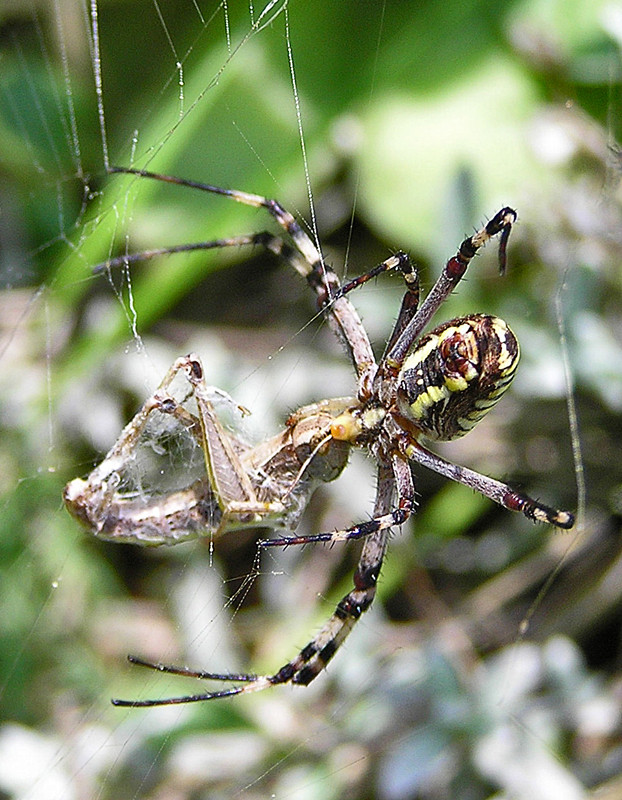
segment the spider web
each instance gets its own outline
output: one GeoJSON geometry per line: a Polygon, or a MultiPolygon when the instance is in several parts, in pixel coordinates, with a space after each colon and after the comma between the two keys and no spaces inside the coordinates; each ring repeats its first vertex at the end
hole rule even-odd
{"type": "MultiPolygon", "coordinates": [[[[619,722],[612,687],[619,675],[619,653],[615,652],[620,554],[614,534],[620,510],[619,231],[619,51],[622,26],[616,7],[578,1],[575,16],[553,4],[488,20],[459,2],[406,10],[401,4],[319,3],[313,11],[285,3],[128,2],[118,7],[93,1],[5,11],[1,31],[0,123],[3,135],[0,385],[3,656],[1,660],[0,788],[10,797],[295,796],[466,796],[469,789],[518,797],[581,797],[582,783],[604,783],[611,775],[604,766],[619,722]],[[251,411],[249,438],[277,431],[288,412],[308,401],[353,392],[351,372],[296,279],[258,254],[245,266],[241,251],[173,257],[94,278],[91,267],[115,254],[260,230],[270,221],[218,198],[126,176],[105,177],[107,165],[144,168],[276,197],[301,216],[331,262],[360,273],[398,248],[411,249],[427,287],[463,235],[508,201],[520,210],[505,281],[497,279],[491,252],[477,259],[469,279],[443,310],[442,319],[479,309],[504,316],[517,332],[524,353],[516,388],[493,418],[445,453],[453,460],[516,482],[549,503],[575,509],[578,483],[581,528],[577,537],[553,534],[490,506],[461,488],[417,474],[421,505],[413,526],[393,538],[377,605],[361,622],[327,674],[309,688],[196,709],[112,710],[109,696],[170,696],[185,691],[175,679],[125,666],[126,652],[209,669],[276,669],[307,641],[349,586],[355,548],[274,553],[256,562],[253,536],[237,535],[210,548],[185,543],[164,553],[92,542],[67,516],[59,500],[64,482],[91,469],[179,354],[196,350],[209,366],[209,380],[251,411]],[[559,752],[560,739],[573,741],[574,754],[559,752]]],[[[332,492],[313,501],[303,525],[314,531],[340,527],[368,516],[374,491],[369,462],[354,459],[332,492]]],[[[402,287],[387,280],[361,290],[355,301],[379,351],[398,309],[402,287]]]]}

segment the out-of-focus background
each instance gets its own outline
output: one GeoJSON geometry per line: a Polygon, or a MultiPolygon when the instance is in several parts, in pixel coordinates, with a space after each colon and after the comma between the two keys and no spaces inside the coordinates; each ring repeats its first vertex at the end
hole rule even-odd
{"type": "MultiPolygon", "coordinates": [[[[198,0],[4,3],[0,3],[0,631],[0,796],[10,798],[358,798],[558,799],[622,797],[621,644],[622,376],[620,149],[622,6],[619,2],[421,2],[209,3],[198,0]],[[203,359],[208,379],[253,412],[244,435],[261,437],[278,430],[288,412],[307,402],[354,392],[352,371],[299,278],[265,253],[236,251],[168,256],[95,277],[91,268],[113,255],[274,228],[267,215],[193,190],[105,172],[106,163],[138,167],[273,196],[308,223],[338,274],[358,275],[400,248],[409,251],[427,288],[464,236],[507,203],[518,209],[506,278],[498,277],[494,246],[479,258],[438,319],[480,310],[505,318],[521,340],[522,363],[511,392],[473,434],[441,450],[446,457],[517,485],[551,505],[579,512],[577,530],[565,534],[536,525],[436,476],[416,468],[419,511],[392,539],[375,603],[322,676],[306,689],[285,687],[250,697],[192,706],[142,710],[112,708],[109,697],[163,697],[199,691],[198,684],[129,666],[127,652],[208,670],[274,672],[311,638],[349,587],[360,544],[264,552],[257,571],[255,532],[157,550],[99,542],[82,530],[61,505],[63,484],[92,470],[177,356],[195,349],[203,359]]],[[[329,530],[369,518],[375,489],[372,462],[356,453],[341,479],[316,493],[301,526],[305,532],[329,530]]],[[[386,276],[352,296],[379,354],[398,311],[401,280],[386,276]]]]}

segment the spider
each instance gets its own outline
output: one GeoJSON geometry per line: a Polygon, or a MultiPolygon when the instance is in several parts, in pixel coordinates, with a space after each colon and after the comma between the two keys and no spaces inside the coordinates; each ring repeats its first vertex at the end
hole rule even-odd
{"type": "Polygon", "coordinates": [[[196,530],[209,524],[206,510],[219,513],[214,527],[218,532],[256,524],[290,528],[315,485],[309,475],[320,481],[334,480],[344,467],[350,446],[366,448],[378,464],[377,491],[372,519],[343,530],[309,535],[286,535],[259,541],[259,548],[362,539],[363,543],[351,590],[338,603],[333,614],[313,639],[292,659],[271,675],[213,673],[147,661],[131,654],[129,662],[162,672],[234,684],[224,689],[162,699],[111,701],[118,706],[152,706],[205,701],[254,692],[281,684],[309,685],[327,666],[356,623],[373,602],[391,528],[404,524],[416,507],[412,465],[419,464],[471,488],[510,510],[521,512],[530,519],[568,529],[575,523],[572,513],[551,508],[501,482],[445,460],[428,449],[423,440],[450,441],[466,435],[498,401],[514,378],[519,358],[519,343],[506,323],[493,315],[471,314],[448,321],[423,334],[431,318],[460,281],[477,251],[493,237],[498,236],[500,274],[505,272],[507,241],[517,213],[509,207],[502,208],[483,228],[464,240],[447,263],[423,303],[419,303],[419,277],[408,256],[401,250],[361,276],[344,285],[294,217],[274,199],[137,169],[114,167],[111,171],[164,181],[225,196],[245,205],[266,209],[283,231],[279,236],[266,231],[133,254],[100,264],[97,271],[167,253],[258,244],[280,257],[302,275],[317,296],[317,304],[348,351],[357,376],[357,397],[321,401],[298,411],[288,420],[286,431],[275,439],[247,450],[218,424],[209,401],[201,361],[193,355],[178,359],[161,386],[126,429],[111,452],[85,482],[77,478],[64,489],[69,510],[98,535],[115,540],[161,543],[199,535],[196,530]],[[192,431],[204,450],[209,478],[147,509],[111,502],[117,470],[155,408],[174,417],[192,431]],[[366,330],[347,296],[349,292],[386,271],[400,271],[406,287],[401,307],[382,358],[376,363],[366,330]],[[181,372],[189,382],[199,410],[197,418],[166,393],[173,376],[181,372]],[[298,486],[299,494],[295,511],[290,504],[298,486]]]}

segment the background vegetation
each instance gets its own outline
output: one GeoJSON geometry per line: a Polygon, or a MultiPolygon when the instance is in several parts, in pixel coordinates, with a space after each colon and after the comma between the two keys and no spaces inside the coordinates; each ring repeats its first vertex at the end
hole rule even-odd
{"type": "MultiPolygon", "coordinates": [[[[209,379],[251,410],[261,432],[275,431],[291,407],[352,390],[351,370],[314,310],[304,285],[263,254],[225,253],[168,258],[138,266],[128,275],[93,278],[91,268],[112,254],[257,230],[269,224],[261,215],[188,190],[106,174],[85,10],[71,4],[0,5],[1,256],[0,483],[0,703],[0,790],[9,798],[260,798],[542,798],[619,797],[622,792],[620,610],[621,425],[620,108],[622,5],[584,1],[498,3],[453,1],[290,4],[288,22],[317,227],[329,260],[356,275],[399,248],[410,250],[427,287],[466,233],[505,203],[519,209],[506,279],[496,276],[494,247],[478,260],[471,276],[442,314],[487,311],[505,317],[521,339],[523,362],[511,395],[477,431],[443,451],[452,459],[522,486],[552,505],[579,510],[578,533],[557,534],[495,507],[464,489],[418,471],[419,513],[392,541],[377,600],[326,673],[306,690],[287,689],[221,703],[143,711],[112,709],[108,697],[166,696],[186,691],[178,681],[125,666],[126,652],[211,669],[273,671],[305,644],[349,586],[358,548],[313,548],[262,557],[260,578],[248,582],[257,549],[250,534],[224,538],[211,554],[203,542],[156,552],[93,541],[70,519],[60,503],[63,484],[96,464],[176,356],[194,348],[209,366],[209,379]],[[564,337],[579,425],[573,460],[562,345],[564,337]]],[[[107,1],[98,5],[107,144],[110,160],[269,195],[311,220],[281,5],[253,28],[249,5],[229,2],[229,46],[222,8],[177,0],[164,5],[165,30],[152,3],[107,1]],[[183,62],[183,97],[175,62],[183,62]]],[[[371,465],[357,457],[338,483],[315,496],[303,525],[315,531],[341,527],[370,514],[374,488],[371,465]]],[[[361,290],[355,300],[379,352],[398,308],[402,286],[388,279],[361,290]]]]}

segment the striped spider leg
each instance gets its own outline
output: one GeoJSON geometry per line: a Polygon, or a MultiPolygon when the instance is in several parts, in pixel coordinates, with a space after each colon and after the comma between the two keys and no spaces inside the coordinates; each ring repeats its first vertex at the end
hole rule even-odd
{"type": "MultiPolygon", "coordinates": [[[[407,257],[401,252],[359,278],[342,286],[303,229],[275,200],[140,171],[118,170],[177,183],[228,196],[239,202],[268,209],[292,241],[291,245],[280,237],[264,233],[177,247],[175,251],[259,243],[282,257],[307,279],[328,319],[348,349],[358,376],[358,394],[350,406],[334,412],[327,428],[330,440],[367,448],[378,463],[377,492],[373,519],[342,531],[304,536],[289,536],[261,541],[263,547],[363,539],[362,551],[354,576],[354,588],[339,602],[331,618],[301,652],[272,675],[220,674],[149,662],[131,655],[130,662],[163,672],[238,684],[221,690],[158,700],[112,700],[116,706],[151,706],[201,701],[258,691],[281,683],[308,685],[327,665],[364,611],[373,603],[390,529],[406,521],[415,507],[415,492],[411,467],[414,461],[478,491],[510,510],[522,511],[529,518],[569,529],[575,523],[571,513],[549,508],[495,480],[448,462],[425,448],[421,439],[448,441],[464,436],[502,396],[513,378],[519,358],[518,342],[507,325],[496,317],[477,313],[443,323],[421,338],[427,323],[459,282],[477,251],[492,237],[500,235],[499,266],[504,271],[507,240],[517,214],[510,208],[501,209],[482,229],[463,241],[455,256],[450,259],[420,308],[418,278],[407,257]],[[398,318],[381,361],[376,364],[364,327],[345,294],[375,276],[390,269],[401,270],[407,287],[398,318]]],[[[135,255],[136,260],[157,254],[165,250],[135,255]]],[[[134,257],[118,259],[123,264],[134,257]]]]}

